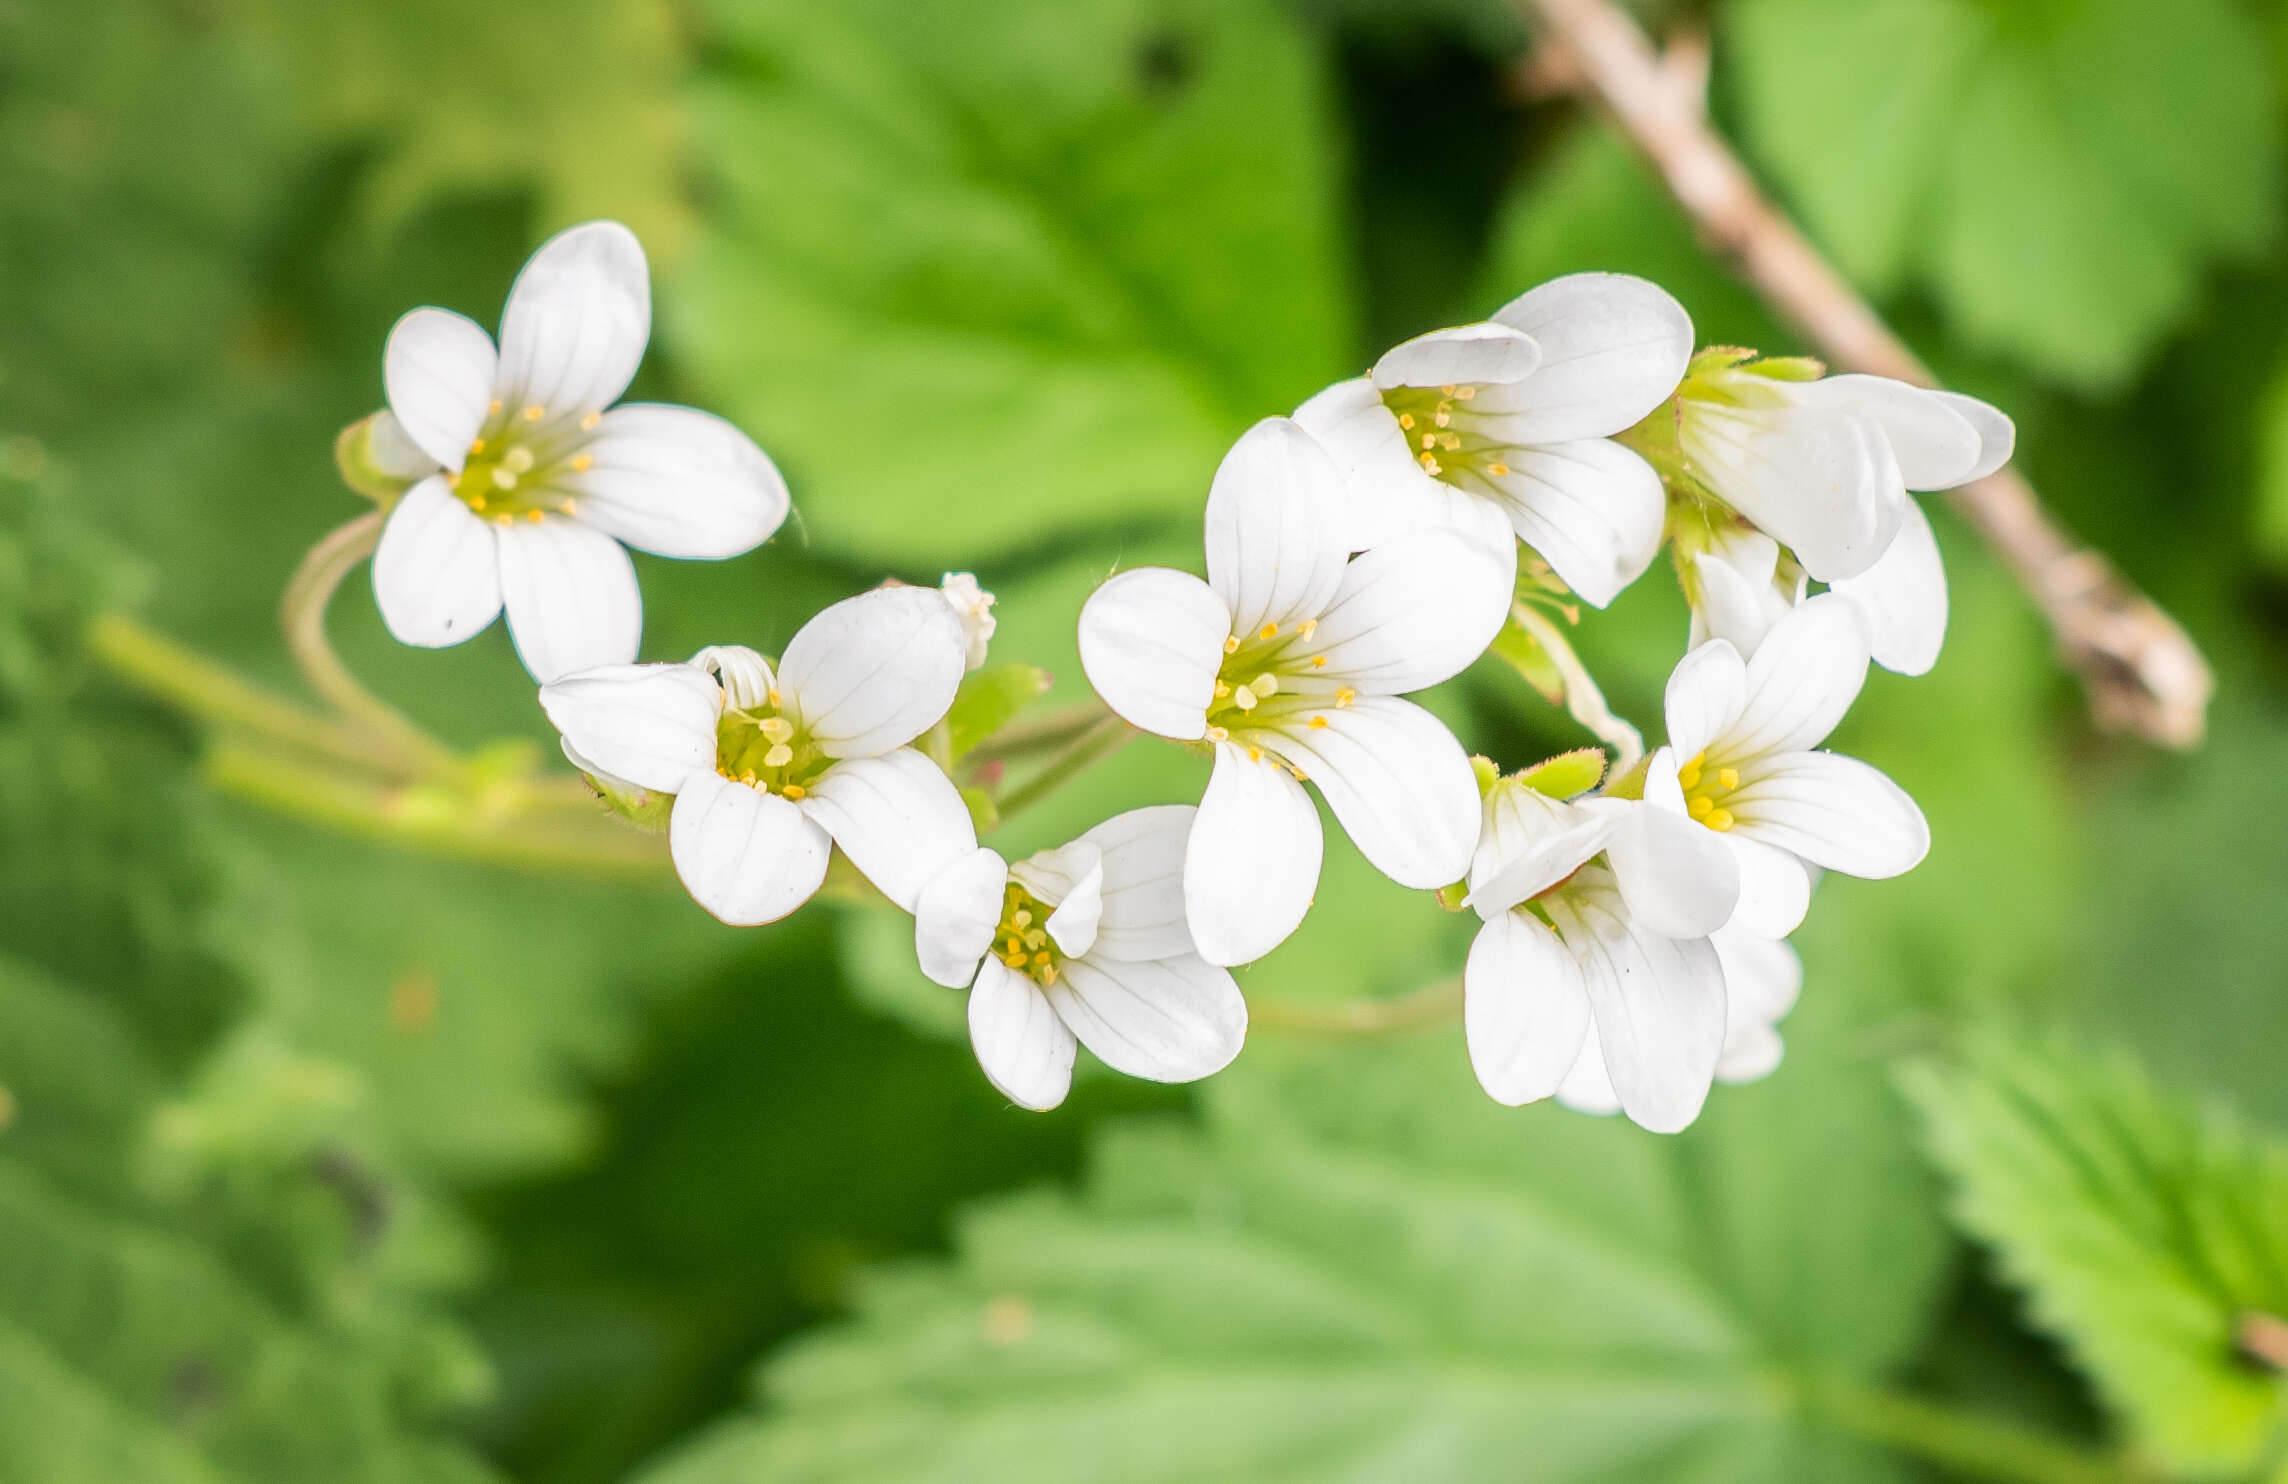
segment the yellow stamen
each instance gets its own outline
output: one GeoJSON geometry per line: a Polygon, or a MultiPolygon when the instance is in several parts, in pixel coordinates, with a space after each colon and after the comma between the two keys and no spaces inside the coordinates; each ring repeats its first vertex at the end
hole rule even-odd
{"type": "Polygon", "coordinates": [[[1231,695],[1232,689],[1228,682],[1218,679],[1215,683],[1213,695],[1217,698],[1224,698],[1231,695]]]}
{"type": "Polygon", "coordinates": [[[1298,633],[1300,637],[1306,640],[1310,639],[1314,634],[1319,622],[1315,617],[1303,621],[1298,628],[1298,633]]]}
{"type": "Polygon", "coordinates": [[[1442,472],[1442,467],[1434,457],[1426,453],[1420,456],[1420,462],[1426,473],[1434,477],[1439,476],[1442,472]]]}
{"type": "Polygon", "coordinates": [[[536,423],[544,419],[546,415],[544,408],[537,404],[525,406],[521,414],[525,421],[536,423]]]}
{"type": "Polygon", "coordinates": [[[1043,950],[1048,940],[1044,930],[1037,928],[1026,931],[1022,936],[1026,947],[1033,950],[1043,950]]]}
{"type": "Polygon", "coordinates": [[[1310,729],[1325,729],[1329,724],[1323,715],[1314,714],[1309,718],[1308,725],[1310,729]]]}
{"type": "Polygon", "coordinates": [[[1357,693],[1353,687],[1341,687],[1336,693],[1335,698],[1337,708],[1347,708],[1357,699],[1357,693]]]}
{"type": "Polygon", "coordinates": [[[1438,439],[1435,433],[1426,433],[1421,435],[1420,441],[1422,449],[1430,450],[1438,447],[1438,439]]]}
{"type": "Polygon", "coordinates": [[[469,497],[468,503],[473,511],[482,512],[486,506],[485,497],[479,493],[469,497]]]}
{"type": "Polygon", "coordinates": [[[1028,909],[1019,909],[1013,916],[1012,920],[1018,928],[1029,927],[1033,920],[1033,914],[1028,909]]]}
{"type": "Polygon", "coordinates": [[[448,489],[458,490],[462,480],[462,474],[456,471],[447,474],[448,489]]]}
{"type": "Polygon", "coordinates": [[[1262,762],[1264,754],[1260,746],[1250,745],[1247,750],[1251,761],[1262,762]]]}
{"type": "Polygon", "coordinates": [[[1205,735],[1206,739],[1212,742],[1220,743],[1228,740],[1229,732],[1225,727],[1212,725],[1206,728],[1205,735]]]}
{"type": "Polygon", "coordinates": [[[585,431],[592,431],[600,424],[601,414],[592,410],[581,418],[579,424],[580,428],[585,431]]]}
{"type": "Polygon", "coordinates": [[[504,466],[519,474],[529,471],[535,462],[534,455],[529,447],[517,446],[511,448],[503,457],[501,461],[504,466]]]}
{"type": "Polygon", "coordinates": [[[1724,767],[1719,769],[1717,777],[1719,786],[1727,791],[1738,789],[1740,782],[1739,772],[1733,767],[1724,767]]]}
{"type": "Polygon", "coordinates": [[[569,467],[575,472],[585,472],[593,466],[594,460],[592,454],[582,453],[572,458],[569,462],[569,467]]]}
{"type": "Polygon", "coordinates": [[[1415,425],[1415,419],[1411,413],[1402,413],[1398,419],[1403,430],[1411,430],[1415,425]]]}
{"type": "Polygon", "coordinates": [[[1719,808],[1709,813],[1702,822],[1710,829],[1720,832],[1726,832],[1732,829],[1736,821],[1733,815],[1727,810],[1719,808]]]}
{"type": "Polygon", "coordinates": [[[1233,696],[1234,704],[1243,711],[1252,710],[1258,703],[1258,698],[1249,686],[1243,685],[1236,689],[1233,696]]]}
{"type": "Polygon", "coordinates": [[[1476,385],[1462,385],[1456,389],[1453,395],[1459,400],[1467,401],[1473,399],[1477,390],[1476,385]]]}
{"type": "Polygon", "coordinates": [[[807,790],[798,784],[788,783],[782,789],[783,796],[791,801],[798,800],[806,796],[807,790]]]}
{"type": "Polygon", "coordinates": [[[488,416],[497,416],[503,411],[503,404],[500,399],[495,398],[490,401],[488,409],[488,416]]]}
{"type": "Polygon", "coordinates": [[[1265,624],[1259,632],[1259,639],[1268,640],[1276,638],[1279,632],[1278,623],[1272,622],[1265,624]]]}
{"type": "Polygon", "coordinates": [[[774,707],[781,705],[781,692],[775,687],[767,687],[766,694],[768,703],[774,707]]]}
{"type": "Polygon", "coordinates": [[[481,454],[486,446],[486,440],[480,436],[471,441],[468,452],[472,455],[481,454]]]}
{"type": "Polygon", "coordinates": [[[1258,698],[1270,696],[1277,693],[1279,686],[1276,676],[1268,672],[1258,676],[1249,686],[1258,698]]]}
{"type": "Polygon", "coordinates": [[[494,485],[503,490],[513,489],[517,483],[517,474],[504,466],[497,466],[491,472],[491,479],[494,485]]]}
{"type": "Polygon", "coordinates": [[[1039,982],[1045,987],[1053,985],[1057,977],[1057,971],[1055,965],[1051,962],[1042,965],[1040,978],[1039,982]]]}
{"type": "Polygon", "coordinates": [[[782,768],[792,761],[793,749],[785,743],[780,743],[767,750],[764,760],[764,765],[769,768],[782,768]]]}
{"type": "Polygon", "coordinates": [[[536,525],[542,522],[544,518],[544,512],[538,509],[534,509],[527,512],[527,518],[529,522],[536,525]]]}
{"type": "Polygon", "coordinates": [[[773,716],[765,719],[758,723],[758,729],[765,738],[775,743],[782,743],[790,741],[794,730],[792,724],[782,717],[773,716]]]}
{"type": "Polygon", "coordinates": [[[1240,641],[1237,635],[1227,637],[1222,648],[1227,655],[1234,653],[1240,646],[1240,641]]]}
{"type": "Polygon", "coordinates": [[[1714,807],[1711,799],[1705,795],[1692,795],[1687,802],[1687,810],[1690,817],[1696,820],[1705,821],[1711,814],[1714,807]]]}
{"type": "Polygon", "coordinates": [[[1310,666],[1315,669],[1324,668],[1327,662],[1325,655],[1315,655],[1310,658],[1310,666]]]}
{"type": "Polygon", "coordinates": [[[1495,462],[1489,466],[1488,472],[1496,477],[1504,477],[1510,473],[1510,467],[1504,462],[1495,462]]]}

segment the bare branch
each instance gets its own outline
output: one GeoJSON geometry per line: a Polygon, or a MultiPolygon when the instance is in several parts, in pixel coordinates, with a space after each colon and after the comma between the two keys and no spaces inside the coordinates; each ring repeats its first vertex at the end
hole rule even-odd
{"type": "MultiPolygon", "coordinates": [[[[1631,18],[1608,0],[1517,0],[1531,19],[1539,20],[1543,49],[1570,55],[1570,66],[1545,58],[1536,63],[1537,77],[1575,77],[1656,168],[1711,248],[1730,260],[1769,305],[1839,367],[1935,386],[1929,370],[1758,188],[1739,159],[1709,125],[1705,117],[1706,38],[1689,40],[1690,49],[1663,59],[1631,18]]],[[[2078,542],[2050,515],[2025,477],[2008,468],[1949,494],[1950,502],[2000,556],[2049,622],[2064,661],[2082,680],[2097,724],[2180,749],[2196,746],[2203,736],[2214,677],[2198,649],[2177,623],[2119,573],[2104,555],[2078,542]]]]}

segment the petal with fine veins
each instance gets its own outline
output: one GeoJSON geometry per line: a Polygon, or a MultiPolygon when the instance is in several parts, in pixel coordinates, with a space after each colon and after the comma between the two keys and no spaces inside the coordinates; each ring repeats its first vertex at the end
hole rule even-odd
{"type": "Polygon", "coordinates": [[[1725,1036],[1725,987],[1716,951],[1705,939],[1677,940],[1658,936],[1631,925],[1616,893],[1588,887],[1553,895],[1548,906],[1559,933],[1579,961],[1613,1088],[1630,1120],[1654,1132],[1678,1132],[1695,1120],[1710,1088],[1725,1036]]]}
{"type": "Polygon", "coordinates": [[[1293,725],[1278,736],[1275,746],[1317,785],[1336,817],[1371,864],[1401,885],[1434,890],[1464,877],[1479,835],[1479,794],[1467,757],[1445,724],[1418,705],[1400,698],[1369,696],[1350,706],[1323,711],[1324,726],[1293,725]]]}
{"type": "Polygon", "coordinates": [[[648,269],[641,246],[626,226],[599,220],[568,229],[546,242],[528,261],[512,287],[502,321],[499,394],[513,411],[541,406],[548,426],[603,410],[617,400],[635,374],[648,339],[651,313],[648,269]]]}
{"type": "Polygon", "coordinates": [[[1724,838],[1739,867],[1740,897],[1729,926],[1758,937],[1779,940],[1800,927],[1808,910],[1811,882],[1804,864],[1790,852],[1751,837],[1747,831],[1736,825],[1724,838]]]}
{"type": "Polygon", "coordinates": [[[1480,383],[1504,385],[1524,380],[1542,363],[1542,350],[1531,335],[1508,324],[1489,321],[1437,330],[1412,338],[1384,353],[1374,365],[1370,378],[1377,389],[1437,387],[1480,383]]]}
{"type": "Polygon", "coordinates": [[[1554,800],[1513,780],[1499,781],[1485,800],[1483,826],[1470,867],[1468,905],[1487,921],[1557,884],[1603,850],[1619,822],[1615,814],[1554,800]]]}
{"type": "Polygon", "coordinates": [[[1552,1095],[1579,1057],[1592,1014],[1578,962],[1549,928],[1522,912],[1502,911],[1487,920],[1473,941],[1464,970],[1464,1031],[1471,1065],[1485,1091],[1498,1102],[1514,1107],[1552,1095]]]}
{"type": "Polygon", "coordinates": [[[1833,589],[1859,606],[1870,630],[1872,658],[1885,668],[1904,675],[1928,674],[1943,647],[1948,617],[1948,587],[1943,562],[1932,528],[1921,506],[1911,501],[1901,526],[1883,555],[1862,574],[1833,583],[1833,589]]]}
{"type": "Polygon", "coordinates": [[[1079,651],[1083,669],[1093,687],[1115,713],[1142,730],[1181,741],[1202,738],[1226,639],[1234,629],[1225,603],[1201,579],[1168,568],[1145,567],[1118,574],[1099,587],[1084,604],[1079,621],[1079,651]]]}
{"type": "Polygon", "coordinates": [[[501,573],[495,534],[449,491],[441,474],[416,483],[388,514],[372,563],[372,579],[377,605],[391,634],[402,643],[433,648],[458,644],[489,626],[501,609],[501,573]]]}
{"type": "Polygon", "coordinates": [[[1075,1038],[1035,984],[990,955],[984,959],[969,998],[967,1014],[973,1048],[984,1073],[993,1086],[1017,1105],[1036,1112],[1058,1107],[1068,1093],[1076,1048],[1075,1038]]]}
{"type": "Polygon", "coordinates": [[[1185,853],[1197,810],[1189,805],[1158,805],[1127,811],[1092,828],[1081,837],[1102,852],[1103,905],[1092,955],[1099,959],[1146,960],[1168,958],[1194,951],[1183,902],[1183,874],[1185,853]]]}
{"type": "Polygon", "coordinates": [[[784,701],[827,755],[843,758],[881,755],[912,741],[947,713],[966,669],[967,638],[961,622],[935,588],[889,586],[833,603],[802,626],[787,646],[777,674],[784,701]]]}
{"type": "Polygon", "coordinates": [[[710,769],[689,775],[670,813],[670,851],[679,876],[698,904],[724,922],[737,926],[759,925],[782,918],[809,900],[823,881],[831,851],[829,835],[785,799],[725,779],[710,769]]]}
{"type": "Polygon", "coordinates": [[[1308,644],[1327,661],[1322,672],[1327,681],[1346,683],[1365,695],[1398,695],[1422,689],[1453,677],[1487,650],[1507,617],[1514,577],[1514,552],[1504,531],[1496,547],[1451,528],[1428,528],[1407,533],[1352,560],[1308,644]]]}
{"type": "MultiPolygon", "coordinates": [[[[1724,752],[1731,757],[1803,751],[1822,742],[1841,720],[1864,685],[1870,653],[1866,619],[1848,597],[1828,593],[1807,599],[1774,624],[1745,670],[1745,696],[1736,719],[1723,733],[1724,752]]],[[[1690,756],[1678,742],[1679,754],[1690,756]]]]}
{"type": "Polygon", "coordinates": [[[1344,479],[1345,496],[1341,524],[1345,546],[1352,551],[1365,550],[1412,526],[1435,522],[1453,491],[1424,472],[1407,443],[1405,433],[1369,378],[1361,377],[1333,384],[1297,408],[1293,419],[1327,451],[1344,479]]]}
{"type": "Polygon", "coordinates": [[[921,889],[914,907],[916,952],[922,971],[937,984],[956,989],[971,986],[1000,921],[1008,870],[1000,854],[980,846],[948,864],[921,889]]]}
{"type": "Polygon", "coordinates": [[[1299,425],[1285,418],[1265,418],[1241,436],[1216,470],[1205,512],[1207,580],[1228,611],[1232,633],[1246,637],[1269,623],[1281,625],[1319,615],[1342,579],[1349,550],[1341,527],[1345,510],[1344,483],[1331,458],[1299,425]]]}
{"type": "Polygon", "coordinates": [[[912,748],[898,748],[880,756],[846,758],[832,764],[810,786],[797,807],[832,837],[857,869],[896,905],[911,913],[922,889],[944,868],[976,847],[973,821],[957,789],[935,763],[912,748]]]}
{"type": "Polygon", "coordinates": [[[557,475],[558,483],[574,497],[578,518],[639,550],[675,558],[720,559],[741,555],[771,537],[790,509],[788,489],[775,464],[741,431],[721,418],[686,407],[634,403],[611,409],[581,451],[591,462],[584,470],[557,475]]]}
{"type": "Polygon", "coordinates": [[[712,771],[717,759],[717,730],[722,704],[721,691],[712,677],[694,666],[683,664],[613,665],[578,672],[542,686],[538,695],[543,710],[571,747],[609,773],[641,787],[674,794],[693,771],[712,771]]]}
{"type": "Polygon", "coordinates": [[[501,587],[511,634],[528,671],[543,683],[578,670],[633,661],[639,649],[642,621],[641,594],[626,550],[610,537],[570,519],[551,515],[536,524],[501,525],[497,530],[501,587]]]}
{"type": "Polygon", "coordinates": [[[1640,421],[1670,396],[1680,382],[1693,349],[1693,326],[1683,306],[1664,290],[1641,278],[1613,273],[1580,273],[1557,278],[1525,293],[1498,312],[1495,318],[1532,336],[1542,349],[1543,361],[1532,377],[1491,397],[1481,394],[1482,410],[1503,412],[1503,434],[1522,446],[1607,437],[1640,421]]]}
{"type": "Polygon", "coordinates": [[[1187,842],[1183,888],[1188,923],[1202,959],[1227,966],[1257,959],[1290,936],[1306,914],[1318,881],[1323,853],[1323,836],[1318,815],[1303,787],[1281,766],[1232,743],[1218,743],[1211,777],[1187,842]]]}
{"type": "Polygon", "coordinates": [[[1512,450],[1506,460],[1507,475],[1486,475],[1518,538],[1542,556],[1573,591],[1594,606],[1604,607],[1646,570],[1658,549],[1666,512],[1666,496],[1657,473],[1640,456],[1606,439],[1595,439],[1512,450]]]}
{"type": "Polygon", "coordinates": [[[1804,385],[1803,394],[1812,405],[1842,408],[1874,422],[1886,436],[1907,490],[1945,490],[1965,482],[1982,460],[1981,434],[1955,406],[1933,392],[1891,378],[1845,372],[1804,385]]]}
{"type": "Polygon", "coordinates": [[[2014,450],[2015,430],[2013,421],[1998,409],[1979,399],[1951,391],[1938,390],[1930,393],[1968,421],[1979,435],[1981,445],[1979,457],[1971,469],[1960,477],[1960,483],[1969,483],[1995,473],[2008,462],[2014,450]]]}
{"type": "Polygon", "coordinates": [[[1664,699],[1665,718],[1671,747],[1679,757],[1688,759],[1704,751],[1715,739],[1728,733],[1739,716],[1747,695],[1747,668],[1735,648],[1720,638],[1694,648],[1681,660],[1667,682],[1664,699]]]}
{"type": "Polygon", "coordinates": [[[1717,834],[1689,818],[1677,784],[1672,751],[1663,747],[1647,767],[1644,800],[1593,800],[1590,807],[1615,811],[1620,820],[1606,854],[1632,920],[1651,932],[1674,938],[1704,937],[1722,927],[1733,916],[1739,897],[1739,871],[1734,854],[1717,834]]]}
{"type": "Polygon", "coordinates": [[[1046,988],[1047,999],[1085,1047],[1116,1071],[1161,1082],[1185,1082],[1208,1076],[1231,1063],[1243,1045],[1247,1024],[1246,1004],[1230,972],[1189,954],[1162,960],[1130,961],[1077,958],[1046,988]]]}
{"type": "Polygon", "coordinates": [[[405,434],[438,464],[457,472],[463,467],[470,445],[488,421],[498,359],[492,340],[480,326],[463,316],[438,308],[421,308],[404,315],[391,330],[385,349],[384,376],[389,408],[405,434]]]}
{"type": "Polygon", "coordinates": [[[1789,852],[1816,866],[1866,878],[1888,878],[1909,870],[1926,856],[1930,841],[1927,821],[1910,796],[1882,772],[1857,759],[1824,752],[1802,752],[1775,757],[1754,766],[1728,802],[1739,821],[1734,832],[1789,852]]]}

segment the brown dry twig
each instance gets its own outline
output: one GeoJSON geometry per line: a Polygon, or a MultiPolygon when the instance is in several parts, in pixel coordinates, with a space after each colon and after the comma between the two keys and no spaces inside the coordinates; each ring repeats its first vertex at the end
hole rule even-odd
{"type": "MultiPolygon", "coordinates": [[[[1548,50],[1566,60],[1536,59],[1527,70],[1533,80],[1567,80],[1598,103],[1655,168],[1713,250],[1730,260],[1767,303],[1839,367],[1935,386],[1927,368],[1760,189],[1706,119],[1707,52],[1704,35],[1688,35],[1664,59],[1629,16],[1608,0],[1517,0],[1548,50]]],[[[2193,748],[2203,736],[2214,676],[2183,627],[2130,583],[2103,554],[2080,543],[2055,520],[2023,475],[2007,468],[1950,494],[1951,504],[2001,557],[2050,624],[2064,662],[2081,677],[2097,724],[2176,748],[2193,748]]]]}

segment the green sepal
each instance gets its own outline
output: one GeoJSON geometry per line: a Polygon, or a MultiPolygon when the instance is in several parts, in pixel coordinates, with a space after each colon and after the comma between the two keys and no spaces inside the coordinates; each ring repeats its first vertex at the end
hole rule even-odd
{"type": "Polygon", "coordinates": [[[1689,380],[1695,377],[1741,365],[1756,360],[1760,353],[1752,348],[1722,345],[1705,347],[1695,353],[1688,363],[1685,379],[1689,380]]]}
{"type": "Polygon", "coordinates": [[[1546,647],[1537,637],[1521,628],[1514,621],[1505,624],[1491,644],[1491,653],[1509,665],[1550,704],[1560,704],[1565,697],[1566,685],[1563,673],[1546,647]]]}
{"type": "Polygon", "coordinates": [[[1812,357],[1797,356],[1764,358],[1749,363],[1741,368],[1744,372],[1773,380],[1797,382],[1819,381],[1827,372],[1824,363],[1812,357]]]}
{"type": "Polygon", "coordinates": [[[404,441],[403,434],[385,412],[376,412],[344,428],[335,441],[334,454],[338,472],[349,489],[387,509],[434,466],[424,468],[425,458],[404,441]]]}
{"type": "Polygon", "coordinates": [[[1602,781],[1609,763],[1603,749],[1583,748],[1556,755],[1520,772],[1516,777],[1524,786],[1549,797],[1561,800],[1571,799],[1592,791],[1602,781]]]}
{"type": "Polygon", "coordinates": [[[957,760],[981,744],[1047,691],[1053,681],[1049,671],[1033,664],[1011,663],[984,667],[969,674],[963,681],[946,719],[953,758],[957,760]]]}
{"type": "Polygon", "coordinates": [[[1490,758],[1483,755],[1472,755],[1469,761],[1482,799],[1489,794],[1501,776],[1499,766],[1490,758]]]}
{"type": "Polygon", "coordinates": [[[667,828],[674,800],[674,795],[644,788],[606,774],[592,773],[583,770],[582,775],[608,809],[648,832],[659,833],[667,828]]]}

